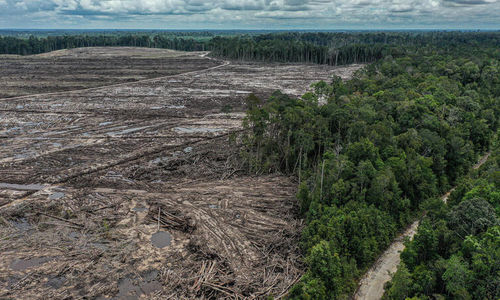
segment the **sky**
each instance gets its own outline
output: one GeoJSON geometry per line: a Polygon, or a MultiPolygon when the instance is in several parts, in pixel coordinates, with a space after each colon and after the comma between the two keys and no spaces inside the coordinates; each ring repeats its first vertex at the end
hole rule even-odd
{"type": "Polygon", "coordinates": [[[383,29],[500,29],[500,0],[210,0],[32,0],[0,0],[0,28],[63,29],[250,29],[283,30],[303,29],[308,30],[338,30],[347,29],[360,30],[383,29]]]}

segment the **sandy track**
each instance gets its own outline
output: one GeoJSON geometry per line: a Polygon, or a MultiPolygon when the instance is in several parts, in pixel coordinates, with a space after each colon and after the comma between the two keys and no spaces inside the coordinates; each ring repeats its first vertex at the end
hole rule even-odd
{"type": "MultiPolygon", "coordinates": [[[[400,263],[400,254],[405,248],[404,241],[407,237],[412,240],[417,231],[420,221],[415,221],[406,229],[404,233],[399,236],[379,258],[373,266],[368,270],[360,281],[358,289],[353,298],[357,300],[380,300],[384,294],[384,285],[391,280],[392,276],[397,270],[400,263]]],[[[473,167],[473,169],[477,169],[486,162],[491,153],[486,153],[473,167]]],[[[441,197],[442,201],[446,203],[449,196],[455,188],[453,188],[441,197]]]]}
{"type": "Polygon", "coordinates": [[[409,226],[403,234],[398,237],[380,257],[364,276],[360,282],[360,286],[353,299],[359,299],[372,300],[381,299],[384,293],[384,287],[385,283],[391,280],[392,276],[397,270],[400,260],[400,253],[405,249],[404,242],[405,238],[413,238],[417,231],[419,221],[416,221],[409,226]]]}

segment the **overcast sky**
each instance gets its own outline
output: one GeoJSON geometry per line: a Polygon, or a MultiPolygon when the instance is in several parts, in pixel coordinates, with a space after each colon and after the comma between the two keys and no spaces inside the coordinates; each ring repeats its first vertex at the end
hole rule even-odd
{"type": "Polygon", "coordinates": [[[129,29],[409,29],[500,29],[500,0],[211,0],[48,0],[0,0],[0,28],[41,28],[94,29],[102,28],[129,29]]]}

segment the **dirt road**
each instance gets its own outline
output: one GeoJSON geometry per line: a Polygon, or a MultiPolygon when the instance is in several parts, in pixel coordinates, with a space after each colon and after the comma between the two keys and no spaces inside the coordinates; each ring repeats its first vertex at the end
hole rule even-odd
{"type": "MultiPolygon", "coordinates": [[[[417,231],[420,221],[416,221],[410,225],[403,234],[399,236],[379,258],[376,263],[372,266],[362,278],[358,289],[354,296],[354,299],[359,300],[380,300],[384,294],[384,285],[391,280],[392,276],[397,270],[400,263],[400,254],[405,248],[404,242],[405,238],[413,239],[413,238],[417,231]]],[[[473,169],[477,169],[486,162],[491,153],[486,153],[473,167],[473,169]]],[[[453,188],[440,198],[446,203],[449,196],[455,188],[453,188]]]]}

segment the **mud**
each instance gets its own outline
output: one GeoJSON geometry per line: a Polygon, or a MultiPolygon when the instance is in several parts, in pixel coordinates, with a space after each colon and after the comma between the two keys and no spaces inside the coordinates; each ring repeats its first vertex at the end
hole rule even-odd
{"type": "Polygon", "coordinates": [[[0,245],[0,298],[50,299],[131,297],[150,299],[264,298],[267,294],[282,298],[303,272],[298,243],[303,223],[296,215],[295,184],[290,178],[277,175],[255,177],[247,175],[239,159],[238,139],[245,108],[245,100],[250,91],[265,98],[278,88],[296,97],[304,93],[312,82],[327,78],[332,74],[350,76],[359,66],[336,68],[321,66],[246,64],[213,60],[200,54],[170,53],[168,58],[156,53],[140,55],[133,49],[79,49],[26,58],[1,57],[0,62],[9,66],[10,77],[25,81],[17,75],[33,69],[35,78],[26,81],[26,88],[10,85],[0,88],[0,94],[13,96],[36,92],[32,95],[0,100],[0,245]],[[115,73],[133,74],[135,60],[141,60],[141,70],[157,70],[133,78],[141,81],[116,85],[115,79],[104,79],[98,83],[114,85],[81,90],[72,89],[92,86],[76,75],[96,73],[108,77],[115,73]],[[58,257],[26,269],[13,269],[11,264],[19,259],[58,257]],[[170,239],[164,237],[160,248],[153,245],[159,232],[169,233],[170,239]],[[77,84],[66,84],[67,73],[81,67],[73,78],[77,84]],[[153,279],[144,279],[147,272],[157,272],[153,279]],[[63,85],[73,91],[60,92],[63,85]],[[229,105],[231,113],[223,112],[229,105]],[[30,88],[39,84],[44,88],[30,88]]]}
{"type": "Polygon", "coordinates": [[[151,242],[155,247],[160,248],[164,248],[170,245],[171,244],[171,240],[172,238],[170,233],[163,231],[159,231],[155,233],[154,233],[151,238],[151,242]]]}
{"type": "Polygon", "coordinates": [[[20,259],[16,259],[11,263],[10,268],[15,271],[22,271],[27,269],[36,267],[49,261],[53,259],[53,258],[44,257],[40,257],[38,258],[20,259]]]}
{"type": "Polygon", "coordinates": [[[0,188],[5,189],[16,190],[35,191],[41,190],[46,187],[45,185],[37,184],[19,184],[1,183],[0,181],[0,188]]]}

